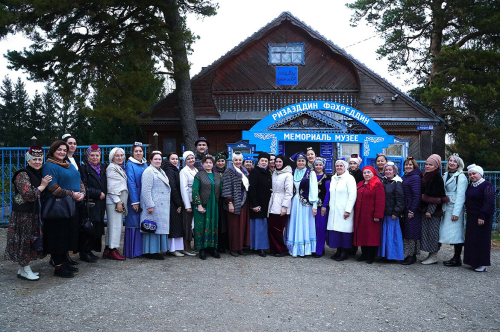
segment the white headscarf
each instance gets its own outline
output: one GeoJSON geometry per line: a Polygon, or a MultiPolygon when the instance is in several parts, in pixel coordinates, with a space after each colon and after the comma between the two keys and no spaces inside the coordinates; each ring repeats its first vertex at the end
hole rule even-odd
{"type": "Polygon", "coordinates": [[[467,170],[469,171],[473,170],[477,172],[482,176],[484,175],[484,171],[482,167],[475,164],[474,164],[467,166],[467,170]]]}
{"type": "Polygon", "coordinates": [[[344,160],[340,159],[336,161],[335,164],[336,166],[339,162],[342,163],[344,165],[346,172],[349,168],[349,167],[348,163],[344,160]]]}

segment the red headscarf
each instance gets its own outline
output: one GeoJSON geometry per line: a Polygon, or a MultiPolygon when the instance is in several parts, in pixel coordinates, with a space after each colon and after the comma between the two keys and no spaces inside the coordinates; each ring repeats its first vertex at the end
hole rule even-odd
{"type": "Polygon", "coordinates": [[[365,166],[362,170],[364,172],[365,170],[369,170],[372,172],[374,176],[370,179],[367,185],[368,189],[371,190],[377,186],[382,184],[381,183],[374,168],[374,167],[367,165],[369,166],[365,166]]]}

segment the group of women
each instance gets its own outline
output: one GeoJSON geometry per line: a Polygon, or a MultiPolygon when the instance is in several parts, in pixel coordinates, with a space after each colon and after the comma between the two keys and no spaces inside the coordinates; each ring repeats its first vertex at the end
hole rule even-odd
{"type": "Polygon", "coordinates": [[[215,157],[207,154],[201,159],[201,167],[195,167],[195,154],[189,150],[183,153],[184,168],[179,165],[179,155],[172,153],[165,157],[158,151],[151,152],[146,162],[142,143],[135,143],[126,164],[124,150],[116,147],[109,152],[109,166],[102,164],[102,152],[98,145],[89,146],[81,164],[75,163],[76,139],[69,134],[51,145],[44,165],[42,148],[33,145],[26,154],[27,166],[14,174],[15,195],[5,254],[5,258],[19,263],[18,278],[37,281],[40,276],[31,270],[29,263],[50,253],[55,276],[70,278],[78,271],[78,263],[70,258],[69,252],[79,252],[81,262],[96,263],[97,257],[92,251],[101,252],[102,235],[106,235],[102,258],[117,260],[138,257],[163,261],[165,252],[177,257],[198,255],[204,261],[208,255],[218,259],[226,250],[234,257],[247,255],[243,248],[248,247],[262,257],[269,253],[277,257],[322,257],[325,253],[325,244],[336,250],[331,259],[344,261],[361,247],[361,255],[356,259],[372,264],[377,256],[382,260],[399,260],[405,265],[414,264],[421,249],[430,255],[420,263],[427,265],[437,263],[437,254],[442,243],[454,244],[455,255],[443,265],[460,267],[462,249],[465,245],[464,262],[480,273],[490,265],[490,244],[494,207],[494,187],[484,179],[482,167],[474,165],[468,167],[470,186],[463,171],[464,163],[458,155],[449,156],[446,174],[440,176],[441,158],[433,154],[426,160],[424,176],[411,156],[404,161],[404,177],[399,177],[399,169],[382,154],[378,155],[374,167],[366,166],[361,169],[362,159],[353,154],[349,161],[336,160],[334,175],[325,174],[326,159],[316,156],[312,148],[289,157],[259,153],[255,167],[245,168],[243,154],[234,151],[229,166],[227,152],[218,153],[215,157]],[[125,221],[123,256],[119,251],[124,217],[125,221]],[[464,236],[464,206],[468,211],[464,236]],[[83,225],[89,221],[93,224],[90,230],[83,225]]]}

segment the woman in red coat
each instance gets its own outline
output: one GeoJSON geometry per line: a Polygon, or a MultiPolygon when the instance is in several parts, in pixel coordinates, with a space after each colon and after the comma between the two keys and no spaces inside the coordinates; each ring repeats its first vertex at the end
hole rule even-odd
{"type": "Polygon", "coordinates": [[[353,246],[362,246],[362,255],[356,260],[361,261],[365,261],[369,264],[373,263],[380,241],[380,221],[384,218],[385,202],[385,191],[383,186],[376,174],[375,169],[371,166],[364,166],[363,172],[364,181],[359,182],[357,186],[357,197],[355,205],[354,220],[353,246]]]}

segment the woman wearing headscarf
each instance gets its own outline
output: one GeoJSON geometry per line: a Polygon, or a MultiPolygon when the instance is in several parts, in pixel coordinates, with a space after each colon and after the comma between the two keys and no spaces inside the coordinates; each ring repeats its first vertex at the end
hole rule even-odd
{"type": "Polygon", "coordinates": [[[401,265],[410,265],[416,263],[416,257],[420,252],[421,226],[421,217],[419,209],[421,198],[421,184],[422,174],[414,157],[409,156],[403,163],[404,170],[404,174],[402,178],[403,182],[403,187],[405,202],[405,209],[403,215],[403,221],[401,223],[405,258],[401,265]]]}
{"type": "Polygon", "coordinates": [[[442,263],[446,266],[453,267],[462,265],[461,256],[464,240],[464,218],[465,196],[468,184],[467,178],[463,172],[464,165],[463,161],[458,154],[454,154],[448,158],[447,171],[443,176],[446,195],[450,198],[449,202],[443,205],[444,215],[440,224],[439,235],[439,243],[453,244],[454,248],[454,256],[449,260],[442,263]]]}
{"type": "Polygon", "coordinates": [[[420,205],[420,210],[422,214],[422,225],[421,250],[425,251],[429,253],[428,257],[420,263],[427,265],[437,263],[437,254],[440,248],[439,239],[439,230],[441,219],[443,215],[442,204],[450,201],[445,191],[443,178],[441,176],[441,158],[438,154],[433,154],[426,160],[425,167],[425,172],[422,181],[422,197],[420,205]]]}
{"type": "Polygon", "coordinates": [[[148,166],[146,159],[144,157],[144,148],[142,142],[135,142],[132,148],[132,156],[129,157],[125,167],[125,171],[127,176],[127,185],[129,193],[127,203],[127,214],[125,217],[125,224],[124,245],[123,249],[125,257],[130,258],[141,256],[143,254],[142,249],[142,236],[140,230],[140,211],[141,181],[143,172],[148,166]]]}
{"type": "Polygon", "coordinates": [[[292,168],[287,164],[287,160],[285,156],[280,154],[275,157],[275,169],[272,176],[272,192],[269,204],[268,215],[268,230],[271,254],[274,254],[275,257],[284,257],[288,251],[288,249],[284,242],[284,229],[286,225],[291,208],[291,200],[293,196],[293,181],[292,168]]]}
{"type": "MultiPolygon", "coordinates": [[[[229,251],[229,244],[227,228],[227,214],[223,207],[223,199],[219,199],[222,197],[219,197],[218,200],[219,212],[218,235],[218,253],[225,253],[227,248],[229,251]]],[[[222,189],[222,184],[223,176],[227,166],[227,161],[228,155],[226,151],[223,151],[216,154],[214,158],[216,163],[213,172],[215,176],[219,177],[221,184],[222,189]]]]}
{"type": "Polygon", "coordinates": [[[369,264],[373,264],[377,249],[380,244],[380,224],[384,216],[385,202],[385,193],[383,185],[376,175],[376,170],[371,166],[365,166],[362,171],[365,180],[357,184],[357,194],[355,206],[353,245],[362,247],[362,255],[356,260],[365,261],[369,264]]]}
{"type": "Polygon", "coordinates": [[[182,257],[185,255],[180,251],[184,251],[183,242],[183,222],[181,212],[183,203],[180,191],[180,179],[178,167],[179,159],[177,153],[171,152],[163,162],[161,167],[165,173],[169,180],[171,192],[170,199],[170,224],[168,238],[168,250],[169,254],[178,257],[182,257]]]}
{"type": "Polygon", "coordinates": [[[286,243],[290,253],[293,257],[311,255],[316,249],[316,236],[315,217],[317,213],[318,191],[317,177],[314,171],[306,167],[307,159],[306,154],[302,152],[298,152],[289,159],[296,162],[297,167],[294,171],[293,177],[295,190],[296,193],[292,200],[292,207],[286,233],[286,243]]]}
{"type": "Polygon", "coordinates": [[[247,171],[249,173],[253,170],[254,166],[254,162],[252,157],[250,156],[245,156],[244,159],[243,166],[247,171]]]}
{"type": "Polygon", "coordinates": [[[346,160],[337,160],[335,164],[336,174],[332,176],[328,190],[326,194],[321,213],[325,212],[328,217],[327,230],[327,243],[330,248],[337,248],[336,252],[331,258],[337,261],[345,261],[348,257],[348,251],[351,249],[353,241],[353,223],[354,213],[353,209],[356,201],[357,191],[356,181],[352,175],[347,172],[348,166],[346,160]],[[327,209],[329,206],[329,212],[327,209]]]}
{"type": "Polygon", "coordinates": [[[364,181],[364,179],[360,166],[362,162],[362,159],[356,154],[352,154],[350,159],[349,162],[349,174],[353,176],[357,184],[358,183],[364,181]]]}
{"type": "Polygon", "coordinates": [[[376,167],[376,174],[380,181],[382,181],[385,175],[384,172],[384,168],[388,161],[387,157],[382,153],[378,153],[375,161],[376,167]]]}
{"type": "Polygon", "coordinates": [[[76,206],[74,215],[68,219],[43,219],[44,252],[51,255],[55,268],[54,275],[59,277],[72,278],[78,270],[69,258],[68,251],[78,251],[78,237],[79,219],[78,206],[85,196],[85,188],[79,173],[75,167],[71,166],[67,158],[68,145],[63,141],[54,141],[51,146],[48,153],[46,162],[42,168],[42,178],[48,175],[52,176],[52,180],[48,185],[44,195],[44,202],[41,207],[54,197],[64,198],[65,197],[71,197],[76,206]]]}
{"type": "Polygon", "coordinates": [[[98,257],[92,253],[92,251],[101,252],[102,240],[102,235],[104,235],[104,217],[106,209],[107,178],[105,165],[101,163],[101,148],[97,145],[91,145],[86,152],[86,158],[80,166],[80,173],[83,184],[84,183],[88,197],[88,202],[84,201],[88,206],[89,219],[93,222],[93,230],[91,234],[86,234],[80,231],[79,240],[79,244],[80,260],[90,263],[95,263],[98,257]]]}
{"type": "Polygon", "coordinates": [[[487,272],[487,266],[491,265],[490,259],[491,253],[491,241],[492,225],[494,220],[495,202],[495,187],[483,178],[484,172],[483,168],[477,165],[473,164],[467,167],[469,176],[472,183],[466,191],[466,207],[467,213],[465,242],[464,245],[464,264],[470,265],[476,272],[487,272]]]}
{"type": "Polygon", "coordinates": [[[308,147],[306,151],[307,162],[307,166],[310,170],[314,171],[314,162],[316,158],[316,154],[312,147],[308,147]]]}
{"type": "Polygon", "coordinates": [[[43,257],[42,251],[35,247],[33,241],[33,235],[41,237],[40,208],[40,196],[52,179],[51,175],[42,176],[41,169],[43,165],[43,149],[38,146],[31,146],[26,153],[25,158],[27,163],[26,167],[15,172],[12,178],[15,194],[12,201],[12,210],[7,231],[7,243],[4,255],[5,260],[13,261],[18,263],[20,267],[17,273],[18,278],[31,281],[35,281],[39,279],[39,274],[32,271],[30,266],[30,262],[43,257]]]}
{"type": "Polygon", "coordinates": [[[152,151],[150,155],[150,165],[143,173],[141,181],[141,206],[142,210],[140,218],[141,222],[148,220],[156,222],[156,231],[153,233],[142,232],[142,236],[143,246],[142,250],[144,258],[159,260],[164,260],[164,256],[159,253],[168,251],[168,238],[170,222],[170,203],[171,189],[169,180],[165,173],[161,168],[162,160],[162,155],[160,151],[152,151]]]}
{"type": "Polygon", "coordinates": [[[193,182],[198,170],[195,166],[196,159],[194,153],[191,151],[185,151],[183,154],[184,166],[179,174],[180,180],[180,190],[184,208],[181,213],[182,213],[183,226],[184,254],[190,256],[196,256],[196,254],[193,250],[191,244],[193,237],[193,219],[192,196],[192,188],[193,182]]]}
{"type": "Polygon", "coordinates": [[[125,154],[122,148],[115,147],[110,151],[109,158],[110,163],[106,169],[107,183],[106,207],[107,225],[105,240],[106,247],[103,253],[103,258],[115,260],[125,260],[126,258],[121,255],[118,250],[120,243],[123,221],[123,215],[128,214],[125,207],[128,197],[127,176],[125,172],[125,168],[124,164],[125,154]]]}
{"type": "Polygon", "coordinates": [[[199,253],[199,259],[206,260],[206,250],[215,258],[220,258],[217,248],[218,244],[218,201],[220,197],[220,177],[215,175],[213,172],[215,162],[211,155],[207,154],[201,159],[202,168],[195,177],[192,190],[194,210],[194,222],[195,246],[199,253]]]}
{"type": "Polygon", "coordinates": [[[250,185],[249,189],[250,213],[250,249],[257,250],[260,257],[266,257],[265,249],[269,249],[269,245],[267,212],[268,212],[272,189],[272,176],[268,168],[269,157],[268,153],[263,152],[258,155],[256,167],[249,173],[249,181],[250,185]]]}
{"type": "Polygon", "coordinates": [[[250,226],[249,213],[248,192],[250,184],[248,178],[248,171],[242,166],[243,162],[243,156],[239,151],[234,151],[232,158],[232,165],[228,166],[223,177],[223,185],[222,196],[224,199],[224,208],[227,212],[229,245],[231,256],[247,255],[243,250],[243,246],[250,246],[250,226]]]}
{"type": "Polygon", "coordinates": [[[402,180],[398,175],[398,167],[392,162],[388,162],[384,167],[385,176],[383,182],[385,193],[385,207],[384,218],[381,225],[381,241],[378,252],[378,256],[390,260],[403,260],[404,258],[403,239],[399,219],[404,211],[405,204],[402,180]]]}
{"type": "MultiPolygon", "coordinates": [[[[325,173],[325,169],[326,161],[324,158],[318,157],[313,162],[317,180],[318,188],[318,201],[317,206],[322,207],[325,199],[326,194],[330,185],[331,175],[325,173]]],[[[321,208],[321,213],[317,213],[315,217],[316,237],[316,248],[315,253],[312,257],[319,258],[324,254],[325,241],[326,239],[327,227],[328,213],[326,209],[321,208]]]]}

